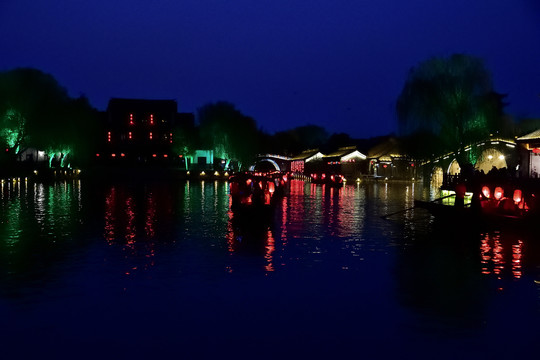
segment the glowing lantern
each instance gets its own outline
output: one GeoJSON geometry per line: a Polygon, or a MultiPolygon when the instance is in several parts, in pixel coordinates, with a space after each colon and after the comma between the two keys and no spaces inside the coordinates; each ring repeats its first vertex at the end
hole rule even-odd
{"type": "Polygon", "coordinates": [[[485,197],[489,199],[491,194],[490,195],[490,190],[487,186],[483,186],[482,189],[482,193],[484,196],[485,197]]]}
{"type": "Polygon", "coordinates": [[[500,187],[496,187],[494,193],[494,197],[496,200],[500,200],[503,197],[504,193],[503,189],[500,187]]]}
{"type": "Polygon", "coordinates": [[[251,185],[252,181],[251,179],[247,179],[246,182],[246,183],[248,186],[251,185]]]}
{"type": "Polygon", "coordinates": [[[516,189],[513,194],[513,199],[516,204],[520,203],[522,200],[522,191],[520,189],[516,189]]]}
{"type": "Polygon", "coordinates": [[[326,175],[326,174],[323,173],[321,176],[321,179],[325,179],[326,175]]]}
{"type": "Polygon", "coordinates": [[[275,186],[273,182],[268,182],[268,189],[269,193],[273,193],[275,190],[275,186]]]}

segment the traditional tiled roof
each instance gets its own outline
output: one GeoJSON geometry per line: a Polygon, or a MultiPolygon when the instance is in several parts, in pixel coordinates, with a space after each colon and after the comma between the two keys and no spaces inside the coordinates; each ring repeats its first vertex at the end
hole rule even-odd
{"type": "Polygon", "coordinates": [[[351,155],[355,153],[360,157],[365,158],[366,156],[358,151],[355,146],[351,146],[347,147],[343,147],[332,153],[323,156],[326,158],[342,158],[348,155],[351,155]]]}
{"type": "Polygon", "coordinates": [[[308,149],[310,150],[306,150],[299,154],[291,158],[292,161],[299,160],[305,160],[310,158],[319,153],[319,150],[317,149],[308,149]]]}
{"type": "Polygon", "coordinates": [[[389,139],[375,146],[368,151],[368,157],[374,159],[380,158],[378,159],[386,158],[390,159],[393,156],[399,156],[400,152],[398,141],[394,138],[389,138],[389,139]]]}
{"type": "Polygon", "coordinates": [[[523,136],[516,139],[518,141],[522,141],[539,140],[540,138],[540,129],[533,132],[523,136]]]}

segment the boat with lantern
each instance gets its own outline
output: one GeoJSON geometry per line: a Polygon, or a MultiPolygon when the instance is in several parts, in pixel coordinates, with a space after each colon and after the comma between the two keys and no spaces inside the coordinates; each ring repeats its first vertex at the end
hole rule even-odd
{"type": "Polygon", "coordinates": [[[437,218],[447,220],[454,221],[458,224],[472,224],[493,226],[497,227],[511,225],[529,226],[540,220],[540,216],[537,199],[540,194],[540,188],[536,182],[516,181],[507,181],[503,182],[490,182],[467,184],[460,183],[450,190],[448,186],[441,188],[441,197],[432,201],[414,200],[415,208],[424,208],[437,218]]]}
{"type": "Polygon", "coordinates": [[[276,171],[271,172],[244,172],[236,173],[229,177],[229,182],[231,202],[231,208],[233,211],[245,209],[270,209],[284,193],[288,182],[288,174],[276,171]]]}

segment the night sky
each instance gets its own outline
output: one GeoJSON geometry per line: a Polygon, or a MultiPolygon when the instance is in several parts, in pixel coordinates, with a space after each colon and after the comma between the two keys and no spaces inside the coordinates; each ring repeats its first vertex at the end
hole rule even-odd
{"type": "Polygon", "coordinates": [[[507,112],[517,117],[540,116],[540,1],[536,0],[380,0],[376,1],[356,0],[151,0],[93,0],[0,0],[0,71],[19,67],[34,67],[51,74],[75,97],[85,93],[94,107],[104,111],[110,97],[176,99],[181,112],[194,112],[205,103],[223,100],[233,103],[245,114],[255,118],[259,126],[270,133],[308,124],[324,126],[329,132],[345,132],[359,139],[396,132],[395,103],[410,68],[429,57],[463,53],[483,58],[493,77],[495,90],[509,95],[507,112]]]}

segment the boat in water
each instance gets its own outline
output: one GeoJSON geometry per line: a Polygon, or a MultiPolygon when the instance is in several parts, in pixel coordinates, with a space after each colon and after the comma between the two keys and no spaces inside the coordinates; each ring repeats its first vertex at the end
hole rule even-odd
{"type": "Polygon", "coordinates": [[[229,177],[229,181],[231,202],[231,207],[232,211],[246,209],[250,210],[267,209],[271,208],[284,193],[288,183],[289,178],[287,173],[274,171],[272,172],[244,172],[236,173],[229,177]]]}
{"type": "Polygon", "coordinates": [[[528,185],[522,182],[514,181],[502,183],[493,182],[479,183],[471,187],[459,182],[452,190],[448,186],[441,189],[441,198],[430,201],[414,200],[415,208],[422,208],[427,210],[438,219],[446,220],[460,224],[487,225],[492,227],[509,226],[516,226],[529,227],[540,220],[540,215],[537,198],[540,193],[540,187],[528,185]]]}

